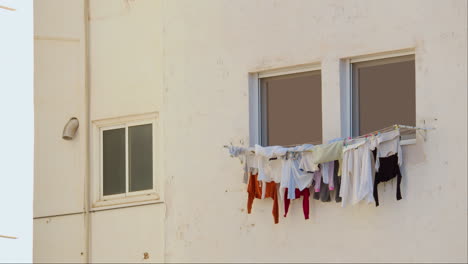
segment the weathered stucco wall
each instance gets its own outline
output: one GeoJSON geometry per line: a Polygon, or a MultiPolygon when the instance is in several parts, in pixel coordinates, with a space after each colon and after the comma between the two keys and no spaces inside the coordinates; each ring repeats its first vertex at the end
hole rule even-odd
{"type": "MultiPolygon", "coordinates": [[[[90,116],[92,120],[158,111],[160,115],[162,163],[164,182],[164,203],[94,212],[91,217],[90,254],[92,261],[209,261],[340,262],[393,261],[412,262],[435,261],[467,262],[467,61],[467,1],[264,1],[217,1],[91,0],[89,6],[89,50],[90,116]],[[426,142],[419,134],[416,144],[404,147],[403,200],[395,201],[395,185],[380,186],[381,206],[360,205],[344,209],[338,204],[323,204],[313,200],[311,204],[311,220],[304,221],[300,201],[293,202],[290,215],[274,226],[271,215],[271,200],[255,201],[253,215],[246,215],[246,186],[241,183],[242,171],[238,160],[230,158],[222,146],[228,143],[249,142],[249,73],[266,69],[320,62],[322,72],[323,140],[342,135],[342,107],[340,96],[343,85],[342,58],[399,50],[413,47],[416,57],[416,120],[420,126],[424,120],[438,128],[428,133],[426,142]],[[150,259],[143,260],[143,252],[149,252],[150,259]]],[[[35,217],[82,211],[86,153],[82,140],[89,126],[83,122],[76,142],[64,142],[59,137],[67,116],[84,114],[85,84],[74,88],[73,70],[80,74],[82,67],[70,68],[59,66],[77,67],[70,52],[62,55],[60,47],[51,57],[41,49],[45,40],[36,40],[36,126],[35,217]],[[74,171],[69,180],[63,180],[65,168],[74,171]],[[50,103],[63,97],[72,99],[66,104],[50,103]],[[49,63],[46,59],[56,57],[58,63],[49,63]],[[74,107],[76,97],[82,104],[74,107]]],[[[35,260],[71,259],[84,244],[83,214],[66,220],[45,223],[47,217],[35,220],[35,260]],[[68,222],[74,233],[75,249],[58,253],[42,244],[60,245],[58,234],[68,222]],[[49,226],[54,222],[59,223],[55,229],[49,226]]],[[[67,36],[76,32],[70,19],[75,17],[61,14],[71,7],[60,7],[59,1],[43,0],[36,2],[36,35],[67,36]],[[49,35],[37,32],[58,21],[66,22],[49,35]],[[55,20],[39,18],[55,12],[62,15],[55,20]]],[[[75,0],[77,13],[83,14],[83,0],[75,0]]]]}
{"type": "Polygon", "coordinates": [[[84,193],[85,188],[87,129],[85,77],[85,44],[84,1],[40,0],[34,2],[34,94],[35,126],[34,167],[33,262],[85,262],[85,240],[84,193]],[[77,117],[80,121],[80,127],[73,141],[65,141],[61,139],[63,127],[71,117],[77,117]]]}
{"type": "MultiPolygon", "coordinates": [[[[92,0],[89,6],[89,53],[91,100],[90,109],[91,121],[122,116],[154,112],[161,112],[162,102],[162,78],[163,74],[162,65],[162,2],[151,0],[136,1],[92,0]]],[[[150,262],[163,262],[165,253],[164,240],[164,217],[165,207],[162,203],[131,208],[124,208],[107,211],[97,211],[92,214],[91,227],[91,262],[138,262],[143,261],[150,262]],[[145,251],[149,256],[148,260],[143,259],[145,251]]]]}
{"type": "Polygon", "coordinates": [[[466,122],[467,68],[466,1],[166,1],[164,10],[165,22],[164,48],[165,68],[165,151],[167,185],[166,256],[167,261],[301,261],[314,262],[339,261],[466,261],[466,205],[466,122]],[[379,208],[363,205],[343,209],[337,204],[311,203],[312,217],[304,222],[300,202],[293,202],[292,214],[275,226],[271,216],[271,200],[255,202],[253,215],[247,215],[245,186],[241,182],[241,166],[238,160],[229,158],[222,145],[231,142],[248,141],[248,71],[322,61],[323,77],[323,135],[326,140],[340,135],[340,86],[339,58],[407,48],[416,48],[417,120],[437,118],[437,130],[429,133],[425,143],[420,136],[416,145],[404,147],[405,160],[402,202],[394,201],[395,188],[387,185],[379,208]]]}

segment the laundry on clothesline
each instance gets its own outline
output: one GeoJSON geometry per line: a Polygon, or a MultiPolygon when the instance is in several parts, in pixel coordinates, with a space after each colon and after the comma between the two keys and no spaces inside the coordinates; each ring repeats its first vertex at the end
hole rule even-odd
{"type": "Polygon", "coordinates": [[[279,204],[284,204],[284,217],[287,216],[291,201],[302,197],[303,210],[305,219],[309,219],[309,197],[325,202],[334,201],[344,207],[362,202],[367,203],[374,203],[379,207],[378,184],[397,178],[397,187],[396,200],[402,199],[400,184],[402,179],[400,168],[403,158],[400,141],[401,130],[428,130],[432,128],[422,128],[399,125],[395,125],[365,135],[353,138],[338,138],[321,145],[305,144],[291,147],[277,146],[262,147],[258,144],[253,147],[226,146],[231,156],[240,158],[244,166],[244,183],[248,184],[248,211],[250,215],[254,199],[273,198],[272,212],[275,224],[279,222],[279,204]],[[280,198],[283,203],[279,202],[280,198]]]}

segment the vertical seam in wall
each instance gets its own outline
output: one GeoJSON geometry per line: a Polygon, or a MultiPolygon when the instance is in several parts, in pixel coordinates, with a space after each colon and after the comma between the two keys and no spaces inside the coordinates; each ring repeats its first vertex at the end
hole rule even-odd
{"type": "Polygon", "coordinates": [[[162,106],[161,109],[163,113],[159,114],[160,130],[161,132],[159,141],[161,145],[162,157],[160,164],[162,165],[162,169],[160,169],[160,181],[163,185],[162,195],[164,196],[162,200],[166,201],[164,204],[163,235],[163,262],[166,262],[167,242],[167,210],[168,204],[165,196],[167,188],[166,167],[167,162],[164,154],[167,153],[165,150],[166,149],[165,140],[161,140],[165,138],[165,123],[166,106],[167,98],[166,87],[167,83],[166,78],[166,51],[165,47],[166,23],[165,8],[166,10],[166,1],[164,0],[161,3],[161,8],[160,12],[161,16],[161,54],[162,58],[161,62],[162,78],[161,89],[162,101],[160,102],[162,106]]]}
{"type": "Polygon", "coordinates": [[[85,121],[86,137],[86,145],[85,149],[86,161],[86,168],[84,185],[84,198],[85,220],[85,246],[86,262],[91,264],[91,224],[89,208],[90,180],[90,152],[91,148],[90,146],[91,142],[90,140],[91,136],[90,115],[90,83],[89,79],[90,74],[89,67],[89,0],[84,0],[83,4],[84,6],[83,10],[84,14],[84,64],[85,72],[84,70],[85,88],[85,115],[86,123],[85,121]]]}

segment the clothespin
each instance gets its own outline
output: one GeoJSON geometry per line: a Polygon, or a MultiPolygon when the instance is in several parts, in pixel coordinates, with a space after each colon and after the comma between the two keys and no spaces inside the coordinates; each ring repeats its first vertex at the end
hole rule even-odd
{"type": "Polygon", "coordinates": [[[349,138],[345,138],[344,142],[344,146],[347,146],[348,142],[346,142],[352,139],[352,137],[347,137],[349,138]]]}

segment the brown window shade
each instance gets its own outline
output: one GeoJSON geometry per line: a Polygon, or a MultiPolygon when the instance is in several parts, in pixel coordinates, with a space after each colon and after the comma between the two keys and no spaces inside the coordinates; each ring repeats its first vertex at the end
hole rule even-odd
{"type": "Polygon", "coordinates": [[[262,140],[262,145],[287,145],[308,143],[319,144],[322,142],[322,116],[321,93],[321,75],[319,70],[310,72],[271,77],[261,79],[261,118],[262,124],[261,128],[262,140]]]}
{"type": "Polygon", "coordinates": [[[415,91],[415,66],[414,55],[386,59],[362,62],[352,64],[353,74],[353,87],[352,91],[353,95],[353,136],[362,135],[395,124],[401,124],[414,126],[416,122],[415,91]]]}

